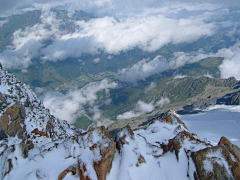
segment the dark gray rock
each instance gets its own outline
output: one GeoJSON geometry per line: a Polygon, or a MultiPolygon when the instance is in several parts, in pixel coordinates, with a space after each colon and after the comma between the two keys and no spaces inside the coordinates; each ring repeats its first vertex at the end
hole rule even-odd
{"type": "Polygon", "coordinates": [[[240,91],[238,92],[230,98],[230,100],[225,104],[230,105],[240,105],[240,91]]]}
{"type": "Polygon", "coordinates": [[[1,129],[0,130],[0,140],[2,140],[8,138],[7,134],[1,129]]]}

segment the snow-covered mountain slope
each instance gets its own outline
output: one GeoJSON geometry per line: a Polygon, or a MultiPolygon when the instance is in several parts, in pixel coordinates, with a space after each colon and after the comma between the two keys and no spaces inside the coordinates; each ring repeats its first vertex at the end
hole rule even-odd
{"type": "Polygon", "coordinates": [[[237,146],[233,145],[224,137],[221,140],[218,145],[214,147],[206,140],[200,140],[197,135],[189,132],[185,124],[176,116],[175,112],[171,111],[167,112],[160,117],[154,120],[144,129],[133,131],[128,126],[120,130],[114,138],[111,138],[107,130],[102,126],[86,132],[69,125],[64,121],[58,119],[51,115],[36,96],[27,85],[23,84],[10,73],[0,70],[0,103],[1,107],[0,122],[0,179],[8,180],[9,179],[19,180],[26,179],[32,180],[37,179],[75,179],[98,179],[102,180],[106,179],[110,180],[114,179],[138,179],[212,179],[240,179],[240,150],[237,146]]]}

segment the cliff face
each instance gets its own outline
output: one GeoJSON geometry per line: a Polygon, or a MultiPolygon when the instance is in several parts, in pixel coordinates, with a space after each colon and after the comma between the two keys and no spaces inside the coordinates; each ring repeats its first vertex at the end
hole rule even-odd
{"type": "Polygon", "coordinates": [[[226,104],[231,105],[240,105],[240,92],[238,92],[234,94],[226,104]]]}
{"type": "Polygon", "coordinates": [[[0,91],[0,179],[83,179],[161,179],[240,179],[240,148],[232,144],[224,136],[220,141],[218,145],[214,147],[207,141],[200,140],[197,135],[189,132],[186,126],[176,115],[174,111],[169,111],[151,122],[143,129],[132,131],[129,126],[118,130],[112,139],[107,130],[102,126],[86,132],[71,126],[66,122],[53,117],[27,85],[23,84],[10,73],[0,70],[0,81],[1,79],[0,91]]]}

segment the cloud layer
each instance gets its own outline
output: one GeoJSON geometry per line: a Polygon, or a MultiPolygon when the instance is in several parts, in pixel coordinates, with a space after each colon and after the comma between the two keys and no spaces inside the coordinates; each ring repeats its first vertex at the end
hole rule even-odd
{"type": "Polygon", "coordinates": [[[240,80],[240,65],[239,67],[240,61],[240,41],[233,46],[229,48],[225,48],[218,51],[217,56],[224,57],[225,57],[225,59],[221,65],[220,64],[219,68],[221,72],[221,77],[224,78],[234,77],[239,80],[240,80]]]}
{"type": "Polygon", "coordinates": [[[144,59],[140,61],[136,64],[134,65],[130,68],[125,68],[119,71],[119,75],[117,78],[122,81],[129,82],[135,84],[137,84],[138,81],[145,80],[152,75],[161,73],[162,72],[170,68],[171,67],[167,64],[165,59],[161,56],[157,56],[152,60],[148,59],[144,59]]]}
{"type": "Polygon", "coordinates": [[[148,113],[152,111],[157,107],[163,107],[165,105],[170,103],[170,99],[166,98],[160,98],[162,99],[158,101],[154,103],[155,102],[152,102],[148,104],[140,100],[137,103],[134,110],[129,111],[117,116],[117,119],[120,120],[125,119],[129,119],[135,117],[142,116],[140,115],[148,113]]]}
{"type": "MultiPolygon", "coordinates": [[[[0,54],[0,61],[7,69],[16,69],[27,68],[31,63],[32,59],[37,58],[43,61],[54,61],[65,60],[71,57],[77,58],[86,53],[96,54],[100,51],[110,54],[118,54],[132,49],[136,47],[149,52],[153,52],[170,43],[174,44],[185,43],[191,43],[203,37],[207,37],[211,36],[217,32],[220,24],[216,23],[213,17],[218,17],[222,12],[218,11],[219,5],[199,4],[188,4],[178,3],[170,5],[165,3],[155,6],[156,1],[149,1],[146,3],[140,3],[137,9],[137,14],[130,14],[126,13],[125,16],[118,15],[114,16],[110,15],[92,19],[89,21],[75,21],[72,30],[59,28],[66,22],[56,18],[55,14],[49,10],[51,6],[38,6],[42,7],[41,22],[31,27],[21,30],[16,31],[13,36],[12,45],[0,54]],[[51,40],[52,44],[45,44],[46,40],[51,40]]],[[[103,8],[107,4],[114,4],[107,9],[110,13],[112,7],[114,12],[118,12],[116,5],[121,2],[117,1],[116,3],[109,0],[102,1],[90,1],[93,5],[103,8]]],[[[124,3],[124,7],[128,7],[129,3],[129,8],[137,2],[133,1],[124,3]]],[[[66,3],[66,1],[61,1],[58,3],[66,3]]],[[[37,1],[41,4],[43,1],[37,1]]],[[[88,5],[85,8],[92,6],[88,5]]]]}
{"type": "Polygon", "coordinates": [[[100,82],[96,83],[91,83],[84,87],[84,88],[77,90],[72,90],[66,93],[65,95],[61,93],[57,92],[50,92],[46,93],[42,99],[44,104],[46,108],[50,109],[51,113],[52,114],[61,119],[67,120],[70,124],[73,124],[77,119],[78,118],[89,112],[94,115],[91,117],[92,123],[98,124],[102,122],[103,120],[104,122],[111,121],[104,118],[102,118],[100,110],[98,108],[98,101],[97,92],[104,91],[105,91],[106,96],[108,93],[108,89],[113,89],[117,87],[117,84],[106,79],[105,79],[100,82]]]}

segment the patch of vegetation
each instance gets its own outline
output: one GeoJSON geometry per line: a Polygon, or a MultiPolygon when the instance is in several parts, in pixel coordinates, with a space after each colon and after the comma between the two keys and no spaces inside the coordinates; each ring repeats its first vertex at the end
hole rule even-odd
{"type": "Polygon", "coordinates": [[[91,122],[87,117],[83,116],[77,119],[77,120],[73,125],[76,127],[80,127],[85,130],[87,130],[88,126],[91,125],[91,122]]]}

